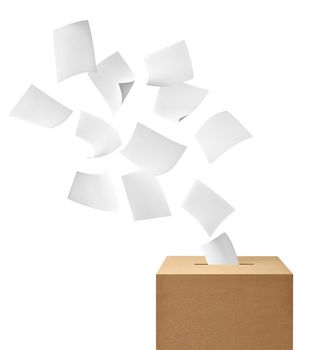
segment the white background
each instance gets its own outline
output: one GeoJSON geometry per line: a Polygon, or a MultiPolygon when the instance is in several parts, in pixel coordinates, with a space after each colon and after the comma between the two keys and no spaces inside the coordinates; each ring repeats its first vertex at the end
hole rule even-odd
{"type": "Polygon", "coordinates": [[[310,263],[311,131],[311,60],[310,41],[311,27],[309,3],[300,1],[123,1],[10,1],[1,4],[1,72],[0,167],[0,350],[10,350],[151,349],[155,349],[155,274],[166,255],[201,255],[200,245],[210,239],[197,222],[179,206],[195,178],[199,178],[236,208],[236,212],[223,222],[214,235],[227,231],[239,255],[278,255],[295,274],[295,298],[294,307],[295,349],[311,349],[309,314],[311,303],[310,263]],[[133,221],[119,176],[136,169],[118,153],[96,160],[85,159],[91,152],[90,146],[74,136],[80,109],[104,118],[118,128],[126,146],[137,120],[189,147],[175,169],[159,177],[172,211],[172,217],[138,222],[133,221]],[[112,118],[106,103],[84,73],[57,84],[56,79],[52,31],[60,26],[84,19],[89,19],[98,62],[118,50],[136,73],[136,83],[117,116],[112,118]],[[142,57],[147,54],[185,38],[193,61],[195,78],[191,83],[210,90],[206,99],[194,113],[179,124],[175,124],[153,114],[152,110],[158,88],[146,86],[148,76],[142,57]],[[192,135],[212,114],[229,109],[255,137],[240,144],[210,165],[192,135]],[[106,169],[110,172],[118,191],[121,206],[119,213],[108,213],[84,207],[66,199],[76,170],[98,172],[106,169]],[[8,116],[10,111],[31,83],[74,110],[74,114],[62,125],[54,129],[44,129],[8,116]]]}

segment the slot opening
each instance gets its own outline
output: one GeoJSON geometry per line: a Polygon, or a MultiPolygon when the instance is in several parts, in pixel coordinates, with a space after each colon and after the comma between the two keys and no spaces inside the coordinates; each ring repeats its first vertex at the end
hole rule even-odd
{"type": "MultiPolygon", "coordinates": [[[[254,265],[254,263],[250,263],[244,262],[246,263],[240,263],[238,264],[243,266],[244,265],[250,266],[248,265],[254,265]]],[[[194,263],[194,265],[199,265],[197,266],[204,265],[210,265],[207,263],[194,263]]]]}

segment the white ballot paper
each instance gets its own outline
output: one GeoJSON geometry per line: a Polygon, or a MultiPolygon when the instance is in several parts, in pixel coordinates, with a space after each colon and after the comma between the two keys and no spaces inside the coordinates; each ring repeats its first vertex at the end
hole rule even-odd
{"type": "Polygon", "coordinates": [[[238,259],[232,243],[230,239],[226,233],[222,233],[221,235],[209,242],[203,245],[202,244],[202,249],[205,256],[206,260],[209,265],[238,265],[238,259]]]}
{"type": "Polygon", "coordinates": [[[208,187],[198,180],[196,180],[193,185],[190,191],[184,201],[182,207],[198,221],[209,235],[212,235],[215,230],[222,221],[234,211],[234,208],[229,204],[222,198],[208,187]]]}
{"type": "Polygon", "coordinates": [[[185,81],[189,80],[193,78],[193,70],[191,60],[188,49],[184,40],[161,50],[151,54],[145,57],[145,63],[149,72],[149,78],[148,85],[161,86],[167,86],[181,83],[185,81]]]}
{"type": "Polygon", "coordinates": [[[116,192],[112,182],[110,178],[106,173],[98,174],[89,174],[77,172],[73,183],[69,193],[68,198],[69,199],[83,205],[93,208],[108,211],[116,211],[118,208],[118,204],[116,192]]]}
{"type": "Polygon", "coordinates": [[[121,154],[137,166],[143,170],[151,173],[155,175],[159,175],[168,171],[175,166],[185,150],[186,147],[167,138],[139,123],[137,123],[135,130],[129,143],[121,152],[121,154]]]}
{"type": "Polygon", "coordinates": [[[57,81],[60,82],[70,77],[83,72],[87,72],[96,71],[96,64],[92,38],[88,21],[81,21],[79,22],[73,23],[60,28],[54,31],[54,43],[57,77],[57,81]]]}
{"type": "Polygon", "coordinates": [[[49,96],[39,89],[32,85],[31,85],[14,108],[9,115],[37,125],[44,127],[50,128],[55,127],[63,122],[71,115],[73,111],[58,102],[49,96]]]}
{"type": "Polygon", "coordinates": [[[169,216],[171,215],[164,193],[156,177],[152,175],[141,171],[138,171],[122,176],[122,179],[133,216],[135,221],[169,216]]]}
{"type": "Polygon", "coordinates": [[[208,90],[203,89],[193,86],[186,84],[179,84],[170,86],[160,87],[157,98],[154,110],[155,113],[165,118],[176,122],[180,121],[186,117],[196,109],[206,96],[208,92],[208,90]]]}
{"type": "Polygon", "coordinates": [[[103,120],[99,118],[87,113],[82,111],[80,114],[80,118],[75,135],[89,143],[93,147],[94,151],[94,157],[98,157],[106,155],[112,152],[118,148],[121,144],[121,140],[119,135],[115,129],[109,124],[103,120]]]}
{"type": "Polygon", "coordinates": [[[107,102],[113,114],[116,113],[134,84],[134,75],[129,66],[118,52],[116,52],[98,64],[97,68],[97,72],[89,73],[90,78],[107,102]]]}
{"type": "Polygon", "coordinates": [[[212,117],[208,120],[205,123],[199,130],[196,135],[196,139],[202,148],[209,162],[211,163],[229,149],[238,143],[243,141],[253,136],[244,128],[244,127],[233,115],[226,111],[217,114],[212,117]]]}

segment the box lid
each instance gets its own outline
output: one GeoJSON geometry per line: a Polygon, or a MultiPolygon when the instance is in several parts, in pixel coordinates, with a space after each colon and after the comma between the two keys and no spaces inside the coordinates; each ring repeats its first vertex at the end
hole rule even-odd
{"type": "Polygon", "coordinates": [[[238,257],[239,261],[239,265],[208,265],[206,262],[205,257],[201,256],[168,256],[163,263],[157,274],[162,275],[207,275],[211,274],[216,275],[247,275],[251,274],[268,275],[275,275],[279,274],[292,275],[292,273],[278,257],[274,256],[242,256],[238,257]]]}

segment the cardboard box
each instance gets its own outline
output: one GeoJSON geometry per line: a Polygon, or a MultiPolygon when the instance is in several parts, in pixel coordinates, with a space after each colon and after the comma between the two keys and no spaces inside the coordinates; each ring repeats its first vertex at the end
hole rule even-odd
{"type": "Polygon", "coordinates": [[[166,258],[156,276],[156,302],[157,306],[156,315],[157,335],[156,333],[157,350],[292,350],[293,344],[293,275],[278,257],[239,257],[240,265],[207,265],[204,257],[188,256],[171,256],[166,258]]]}

